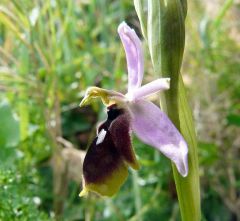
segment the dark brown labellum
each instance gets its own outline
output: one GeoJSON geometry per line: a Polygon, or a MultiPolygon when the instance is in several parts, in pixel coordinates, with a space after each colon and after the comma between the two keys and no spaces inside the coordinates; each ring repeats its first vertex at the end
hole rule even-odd
{"type": "Polygon", "coordinates": [[[129,135],[130,125],[130,118],[128,113],[123,109],[117,108],[116,104],[108,107],[108,117],[106,121],[99,126],[98,130],[98,134],[91,144],[87,152],[83,165],[83,173],[85,185],[91,184],[96,185],[96,184],[105,185],[108,189],[107,185],[114,183],[114,185],[122,185],[123,181],[125,181],[127,174],[127,165],[129,165],[135,169],[138,169],[138,164],[136,160],[134,152],[132,148],[130,134],[129,135]],[[116,184],[116,181],[112,182],[108,179],[114,179],[114,173],[118,173],[119,182],[116,184]]]}

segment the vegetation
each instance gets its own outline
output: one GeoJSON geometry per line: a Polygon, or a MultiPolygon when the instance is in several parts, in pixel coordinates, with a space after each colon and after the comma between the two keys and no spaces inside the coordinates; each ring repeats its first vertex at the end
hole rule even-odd
{"type": "MultiPolygon", "coordinates": [[[[141,35],[140,25],[132,2],[125,0],[117,1],[103,0],[99,1],[61,0],[44,1],[40,0],[29,1],[25,0],[2,0],[0,4],[0,183],[0,220],[68,220],[102,220],[106,221],[125,220],[135,221],[160,220],[180,221],[180,214],[170,161],[156,151],[147,147],[135,137],[133,142],[141,167],[138,172],[129,171],[130,175],[126,183],[117,195],[110,199],[102,198],[92,195],[87,198],[78,198],[81,187],[81,165],[85,151],[95,135],[95,126],[106,117],[101,101],[84,108],[78,108],[87,86],[93,85],[124,92],[127,79],[124,52],[116,30],[119,23],[124,20],[141,35]]],[[[193,111],[198,139],[198,147],[201,187],[202,220],[240,221],[240,173],[239,169],[240,145],[240,107],[239,103],[240,91],[240,60],[239,56],[240,46],[239,15],[240,6],[237,1],[229,0],[205,1],[195,0],[189,2],[186,23],[186,43],[182,71],[191,107],[193,111]]],[[[145,81],[148,82],[155,78],[149,53],[145,46],[145,81]]],[[[159,93],[152,101],[159,102],[159,93]]]]}

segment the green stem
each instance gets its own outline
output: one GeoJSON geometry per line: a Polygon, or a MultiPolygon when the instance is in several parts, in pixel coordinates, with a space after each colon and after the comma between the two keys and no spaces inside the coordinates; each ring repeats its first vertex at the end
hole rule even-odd
{"type": "Polygon", "coordinates": [[[183,178],[177,171],[174,165],[172,164],[174,177],[178,195],[179,204],[181,212],[182,220],[184,221],[191,220],[195,220],[197,221],[201,219],[200,206],[200,196],[199,173],[198,166],[197,145],[197,141],[192,117],[191,110],[188,104],[185,90],[182,78],[180,78],[179,87],[179,103],[180,125],[180,131],[183,136],[188,144],[189,154],[188,160],[189,168],[189,173],[187,177],[183,178]]]}
{"type": "MultiPolygon", "coordinates": [[[[136,213],[138,213],[141,209],[142,205],[141,200],[140,190],[137,180],[138,182],[138,175],[137,171],[132,170],[134,171],[132,171],[133,187],[134,191],[135,207],[136,213]]],[[[137,220],[142,221],[142,218],[140,217],[137,218],[139,219],[137,220]]]]}
{"type": "MultiPolygon", "coordinates": [[[[147,33],[147,40],[152,61],[155,73],[159,76],[171,78],[170,90],[161,94],[161,105],[162,109],[169,117],[185,139],[188,145],[189,155],[188,153],[189,175],[184,179],[178,172],[174,164],[172,165],[174,178],[176,186],[181,214],[182,220],[185,221],[198,221],[201,219],[200,204],[200,191],[198,165],[197,148],[197,141],[191,111],[188,104],[184,86],[180,72],[184,48],[185,38],[185,19],[187,11],[187,4],[186,0],[148,0],[147,33]]],[[[138,15],[143,15],[142,8],[136,3],[135,5],[138,15]]],[[[145,24],[141,24],[141,28],[145,28],[145,24]]],[[[141,17],[140,22],[142,23],[143,17],[141,17]]],[[[145,34],[147,30],[143,30],[145,34]]]]}

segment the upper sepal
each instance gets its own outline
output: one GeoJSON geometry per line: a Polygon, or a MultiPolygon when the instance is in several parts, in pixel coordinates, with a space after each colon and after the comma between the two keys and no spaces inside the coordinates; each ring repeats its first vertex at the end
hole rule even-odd
{"type": "Polygon", "coordinates": [[[118,32],[121,39],[122,43],[123,44],[126,56],[128,73],[128,92],[141,86],[142,81],[143,77],[144,67],[144,58],[141,45],[141,42],[134,30],[129,27],[125,22],[123,22],[119,25],[118,30],[118,32]]]}

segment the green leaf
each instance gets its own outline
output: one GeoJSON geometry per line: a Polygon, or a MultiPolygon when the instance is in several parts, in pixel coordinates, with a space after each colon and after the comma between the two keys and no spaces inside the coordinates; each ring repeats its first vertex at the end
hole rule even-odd
{"type": "Polygon", "coordinates": [[[213,144],[215,143],[210,143],[200,142],[198,144],[200,150],[199,153],[199,158],[202,166],[203,165],[210,166],[214,164],[219,158],[218,149],[217,145],[213,144]]]}
{"type": "Polygon", "coordinates": [[[0,148],[3,147],[7,147],[16,146],[19,142],[19,123],[15,116],[14,115],[9,104],[8,103],[3,101],[3,102],[0,103],[0,148]]]}
{"type": "Polygon", "coordinates": [[[15,36],[21,40],[24,44],[28,45],[28,43],[23,37],[21,33],[21,32],[16,24],[14,24],[14,23],[6,13],[5,15],[5,12],[1,6],[0,8],[0,23],[2,23],[4,25],[15,34],[15,36]]]}
{"type": "Polygon", "coordinates": [[[227,121],[229,125],[234,125],[240,127],[240,115],[234,114],[229,114],[227,117],[227,121]]]}
{"type": "Polygon", "coordinates": [[[140,22],[142,33],[145,39],[147,39],[147,21],[146,16],[144,12],[145,1],[143,0],[134,0],[134,4],[135,6],[136,12],[140,21],[140,22]]]}

